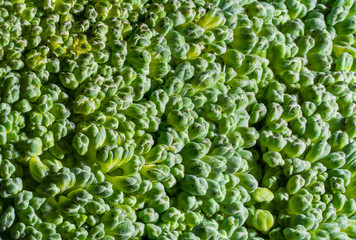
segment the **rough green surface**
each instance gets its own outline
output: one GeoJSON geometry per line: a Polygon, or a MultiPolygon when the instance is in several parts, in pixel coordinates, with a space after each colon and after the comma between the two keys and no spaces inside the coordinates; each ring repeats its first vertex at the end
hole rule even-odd
{"type": "Polygon", "coordinates": [[[356,28],[356,2],[351,0],[94,0],[0,0],[0,239],[67,240],[137,240],[141,239],[176,240],[356,240],[356,60],[355,32],[356,28]]]}

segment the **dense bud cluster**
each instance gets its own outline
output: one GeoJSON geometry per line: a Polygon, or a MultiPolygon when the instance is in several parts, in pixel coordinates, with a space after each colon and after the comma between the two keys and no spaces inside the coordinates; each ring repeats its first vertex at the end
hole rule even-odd
{"type": "Polygon", "coordinates": [[[0,239],[73,240],[95,239],[110,240],[148,239],[169,240],[341,240],[356,239],[356,60],[356,1],[351,0],[104,0],[0,0],[0,239]]]}

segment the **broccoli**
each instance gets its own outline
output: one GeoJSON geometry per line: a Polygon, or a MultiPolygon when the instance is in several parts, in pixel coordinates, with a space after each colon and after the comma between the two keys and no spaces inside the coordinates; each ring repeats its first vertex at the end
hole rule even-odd
{"type": "Polygon", "coordinates": [[[0,239],[71,239],[134,240],[147,239],[170,240],[245,240],[356,239],[356,60],[356,2],[351,0],[96,0],[1,0],[0,5],[0,239]]]}

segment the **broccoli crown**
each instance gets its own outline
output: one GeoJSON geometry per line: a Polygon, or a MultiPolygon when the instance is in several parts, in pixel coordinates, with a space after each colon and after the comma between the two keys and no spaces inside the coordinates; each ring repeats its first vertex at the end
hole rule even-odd
{"type": "Polygon", "coordinates": [[[352,0],[31,0],[0,0],[0,239],[66,240],[131,240],[149,239],[168,240],[340,240],[356,239],[356,76],[356,1],[352,0]]]}

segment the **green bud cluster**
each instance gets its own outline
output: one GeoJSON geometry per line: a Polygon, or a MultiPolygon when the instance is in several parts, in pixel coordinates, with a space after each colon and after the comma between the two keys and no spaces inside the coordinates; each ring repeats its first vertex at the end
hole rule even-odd
{"type": "Polygon", "coordinates": [[[292,240],[296,239],[317,240],[356,239],[356,60],[356,1],[352,0],[135,0],[0,0],[0,239],[23,239],[50,240],[71,239],[134,240],[147,239],[170,240],[292,240]]]}

